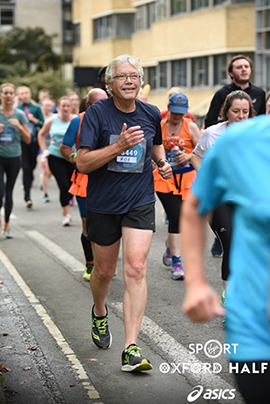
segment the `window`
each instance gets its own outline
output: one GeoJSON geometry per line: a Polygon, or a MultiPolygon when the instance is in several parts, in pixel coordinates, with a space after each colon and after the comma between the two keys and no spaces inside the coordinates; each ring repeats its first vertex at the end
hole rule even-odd
{"type": "Polygon", "coordinates": [[[157,68],[155,67],[151,67],[149,68],[148,69],[148,84],[150,84],[152,90],[156,89],[157,87],[157,68]]]}
{"type": "Polygon", "coordinates": [[[64,41],[62,41],[66,44],[73,44],[73,31],[71,30],[64,30],[64,41]]]}
{"type": "Polygon", "coordinates": [[[196,10],[210,6],[209,5],[209,0],[191,0],[191,8],[192,10],[196,10]]]}
{"type": "Polygon", "coordinates": [[[76,45],[80,44],[80,23],[77,23],[73,25],[74,33],[74,44],[76,45]]]}
{"type": "Polygon", "coordinates": [[[138,7],[137,12],[135,18],[135,27],[136,31],[138,31],[150,28],[152,24],[156,21],[156,7],[155,2],[138,7]]]}
{"type": "Polygon", "coordinates": [[[171,15],[180,14],[178,13],[186,12],[187,10],[187,0],[171,0],[171,15]]]}
{"type": "Polygon", "coordinates": [[[195,87],[204,86],[208,85],[208,57],[199,57],[201,58],[196,58],[192,59],[192,86],[195,87]]]}
{"type": "Polygon", "coordinates": [[[167,18],[168,14],[168,9],[167,0],[157,0],[156,3],[157,16],[157,20],[161,20],[167,18]]]}
{"type": "Polygon", "coordinates": [[[134,14],[115,14],[113,15],[108,15],[108,16],[96,19],[93,22],[94,36],[94,40],[107,38],[120,37],[129,37],[134,30],[134,14]]]}
{"type": "Polygon", "coordinates": [[[147,10],[147,28],[150,28],[152,24],[156,21],[156,5],[154,1],[153,3],[146,4],[147,10]]]}
{"type": "Polygon", "coordinates": [[[14,23],[14,10],[11,8],[0,8],[0,25],[13,25],[14,23]]]}
{"type": "Polygon", "coordinates": [[[214,85],[219,85],[223,84],[223,85],[227,83],[227,56],[225,53],[224,55],[220,55],[214,56],[214,85]]]}
{"type": "Polygon", "coordinates": [[[172,86],[186,87],[187,85],[187,62],[184,58],[183,60],[172,61],[172,86]]]}
{"type": "Polygon", "coordinates": [[[214,0],[213,4],[215,5],[219,5],[222,4],[228,0],[214,0]]]}
{"type": "Polygon", "coordinates": [[[129,37],[132,33],[134,30],[134,15],[132,14],[118,14],[120,15],[115,15],[116,18],[117,34],[118,37],[129,37]]]}
{"type": "Polygon", "coordinates": [[[167,62],[163,62],[159,64],[160,80],[160,87],[163,88],[167,88],[167,62]]]}
{"type": "Polygon", "coordinates": [[[266,44],[265,49],[270,49],[270,32],[267,32],[266,35],[266,44]]]}
{"type": "Polygon", "coordinates": [[[135,16],[135,30],[138,31],[145,29],[146,25],[146,8],[145,6],[141,6],[137,8],[137,12],[135,16]]]}
{"type": "Polygon", "coordinates": [[[266,77],[267,89],[269,92],[270,88],[270,83],[269,85],[270,81],[270,56],[266,56],[266,77]]]}

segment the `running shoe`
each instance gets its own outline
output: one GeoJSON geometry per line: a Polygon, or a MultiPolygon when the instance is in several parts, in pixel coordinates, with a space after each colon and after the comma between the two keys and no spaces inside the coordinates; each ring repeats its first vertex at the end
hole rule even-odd
{"type": "MultiPolygon", "coordinates": [[[[225,290],[223,290],[221,297],[221,303],[224,309],[226,309],[227,299],[226,300],[225,290]]],[[[226,320],[226,316],[223,316],[222,323],[225,324],[226,320]]]]}
{"type": "Polygon", "coordinates": [[[65,228],[66,227],[70,226],[72,221],[71,217],[68,213],[66,216],[65,214],[62,224],[65,228]]]}
{"type": "Polygon", "coordinates": [[[50,201],[50,199],[48,195],[47,194],[43,196],[42,201],[44,203],[49,203],[50,201]]]}
{"type": "Polygon", "coordinates": [[[33,205],[33,203],[30,199],[26,201],[26,207],[29,209],[31,209],[33,205]]]}
{"type": "Polygon", "coordinates": [[[10,225],[5,225],[5,227],[3,229],[2,233],[6,239],[10,239],[13,238],[13,233],[10,231],[9,226],[10,225]]]}
{"type": "Polygon", "coordinates": [[[91,274],[94,267],[94,264],[88,264],[90,263],[86,264],[86,266],[84,270],[83,277],[84,280],[86,281],[90,281],[91,274]]]}
{"type": "Polygon", "coordinates": [[[167,266],[171,266],[172,262],[172,257],[169,249],[167,246],[165,253],[163,254],[163,258],[162,260],[164,265],[167,266]]]}
{"type": "Polygon", "coordinates": [[[121,370],[125,372],[142,371],[150,370],[154,368],[153,367],[150,362],[150,361],[143,357],[142,358],[141,352],[141,348],[140,348],[135,344],[130,344],[122,353],[122,363],[121,370]]]}
{"type": "Polygon", "coordinates": [[[108,323],[108,313],[107,306],[105,306],[106,308],[106,312],[105,316],[101,317],[96,317],[94,313],[94,307],[93,305],[92,312],[92,332],[91,330],[92,339],[94,343],[98,348],[103,349],[109,349],[112,343],[112,336],[109,330],[108,323]]]}
{"type": "Polygon", "coordinates": [[[69,201],[69,206],[74,206],[74,201],[73,196],[69,201]]]}
{"type": "Polygon", "coordinates": [[[212,252],[213,257],[222,257],[223,253],[222,247],[220,242],[218,238],[216,236],[215,239],[211,249],[211,254],[212,252]]]}
{"type": "Polygon", "coordinates": [[[163,264],[166,266],[171,266],[172,262],[172,258],[169,247],[168,241],[167,239],[165,243],[166,245],[166,250],[164,254],[163,255],[163,264]]]}
{"type": "Polygon", "coordinates": [[[184,271],[182,265],[181,260],[177,262],[172,266],[171,272],[171,276],[173,280],[183,280],[184,278],[184,271]]]}

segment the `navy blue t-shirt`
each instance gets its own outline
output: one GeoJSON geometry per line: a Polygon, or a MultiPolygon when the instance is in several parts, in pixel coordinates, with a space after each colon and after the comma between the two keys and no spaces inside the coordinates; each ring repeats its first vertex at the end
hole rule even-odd
{"type": "Polygon", "coordinates": [[[151,157],[151,150],[153,145],[162,145],[162,139],[160,121],[160,113],[157,107],[136,100],[136,111],[129,113],[125,113],[116,108],[112,98],[99,101],[93,104],[86,112],[82,122],[78,148],[88,147],[92,150],[103,148],[116,141],[121,132],[123,124],[127,123],[127,128],[139,125],[144,132],[144,142],[118,156],[109,163],[94,171],[89,173],[89,177],[87,195],[87,209],[90,211],[107,214],[121,214],[155,201],[151,157]]]}

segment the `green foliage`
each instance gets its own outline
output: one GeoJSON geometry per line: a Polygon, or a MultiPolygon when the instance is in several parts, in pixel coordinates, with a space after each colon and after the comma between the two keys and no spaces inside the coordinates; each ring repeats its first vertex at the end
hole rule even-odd
{"type": "Polygon", "coordinates": [[[7,82],[13,83],[16,87],[20,85],[28,85],[31,89],[33,99],[38,100],[38,91],[43,88],[49,89],[51,95],[57,99],[69,91],[73,90],[73,85],[71,81],[63,80],[62,77],[61,67],[65,58],[54,53],[52,49],[52,40],[53,36],[47,35],[42,28],[27,28],[13,27],[9,32],[0,35],[0,84],[7,82]]]}
{"type": "MultiPolygon", "coordinates": [[[[12,65],[20,75],[24,75],[31,71],[44,71],[49,68],[57,70],[63,61],[64,58],[54,53],[52,49],[52,40],[53,36],[47,35],[42,28],[27,28],[13,27],[10,31],[0,36],[0,56],[1,64],[6,65],[12,65]]],[[[4,71],[2,66],[0,73],[3,73],[4,71]]]]}
{"type": "MultiPolygon", "coordinates": [[[[57,99],[64,95],[69,91],[73,90],[73,85],[71,81],[65,80],[62,79],[62,73],[60,69],[56,71],[51,70],[44,72],[40,72],[25,76],[14,76],[10,75],[4,78],[0,78],[0,84],[7,82],[13,83],[17,87],[21,85],[25,85],[31,87],[32,97],[34,100],[38,100],[38,94],[39,90],[44,88],[49,90],[50,94],[57,99]]],[[[0,67],[1,70],[1,64],[0,67]]]]}

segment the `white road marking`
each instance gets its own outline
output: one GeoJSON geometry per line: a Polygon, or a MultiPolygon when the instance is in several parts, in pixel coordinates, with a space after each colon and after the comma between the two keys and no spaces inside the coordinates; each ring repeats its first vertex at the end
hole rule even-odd
{"type": "MultiPolygon", "coordinates": [[[[63,335],[59,329],[52,320],[38,299],[31,290],[13,265],[4,253],[0,249],[0,259],[22,291],[26,297],[41,319],[43,323],[46,327],[64,354],[71,364],[72,367],[75,371],[78,377],[82,382],[82,386],[86,391],[88,396],[90,400],[96,399],[100,399],[99,393],[95,388],[90,381],[88,376],[82,365],[76,356],[74,352],[65,339],[63,335]]],[[[101,401],[95,404],[103,404],[101,401]]]]}
{"type": "MultiPolygon", "coordinates": [[[[171,358],[171,363],[177,364],[182,363],[187,363],[191,366],[196,365],[203,368],[203,363],[194,355],[189,352],[186,348],[179,343],[148,317],[144,315],[140,332],[148,336],[156,346],[168,356],[171,358]]],[[[66,266],[66,265],[74,271],[82,271],[83,264],[81,263],[53,242],[38,232],[33,230],[25,233],[35,242],[39,244],[42,248],[46,249],[66,266]]],[[[228,390],[234,389],[234,387],[216,374],[211,373],[207,371],[206,373],[200,372],[201,373],[184,374],[188,378],[193,378],[198,383],[209,389],[230,389],[228,390]]],[[[111,304],[115,310],[122,314],[122,303],[118,302],[111,303],[111,304]]],[[[236,398],[239,404],[244,403],[242,398],[236,390],[236,398]]],[[[227,400],[220,398],[217,402],[227,404],[227,400]]],[[[92,386],[89,390],[89,394],[91,392],[92,386]]]]}
{"type": "Polygon", "coordinates": [[[49,253],[55,257],[65,265],[63,266],[67,265],[75,272],[82,272],[84,269],[84,264],[79,261],[56,244],[47,238],[37,231],[33,230],[29,231],[26,231],[26,233],[34,242],[39,244],[40,246],[49,251],[49,253]]]}
{"type": "MultiPolygon", "coordinates": [[[[196,356],[192,354],[172,337],[148,317],[144,315],[142,322],[140,332],[144,334],[162,351],[171,358],[171,363],[178,364],[188,363],[190,366],[197,365],[202,369],[203,364],[196,356]]],[[[230,390],[236,388],[217,375],[207,371],[206,373],[201,372],[199,373],[192,373],[192,377],[196,380],[197,383],[208,389],[221,389],[223,390],[228,389],[230,390]]],[[[113,302],[111,305],[120,314],[122,314],[122,303],[113,302]]],[[[236,390],[235,397],[239,404],[244,402],[240,394],[236,390]]],[[[216,402],[228,404],[228,400],[218,399],[216,402]]],[[[188,376],[186,372],[184,376],[188,376]]]]}

